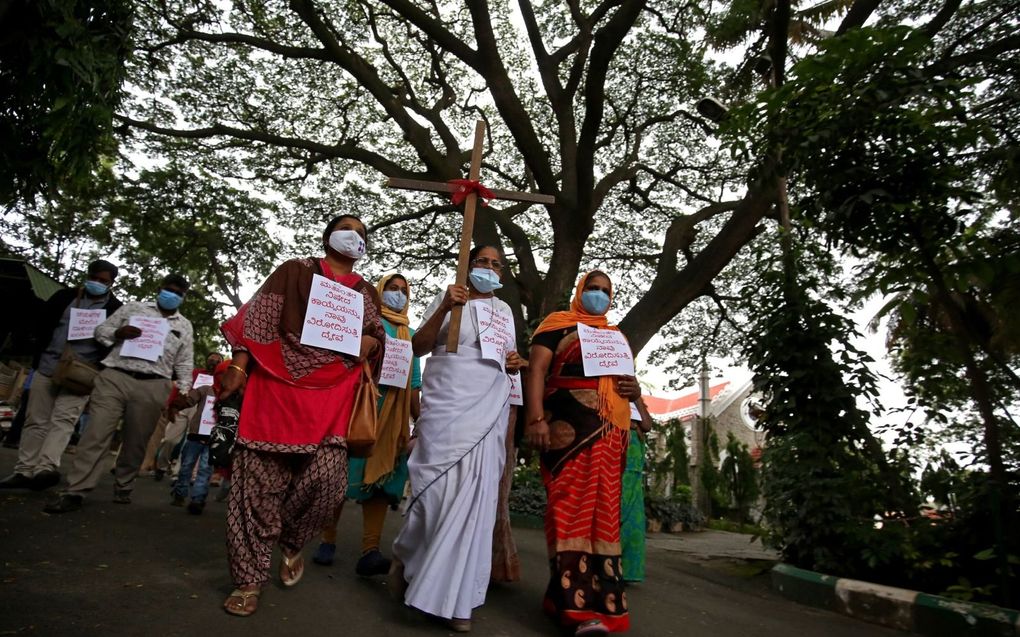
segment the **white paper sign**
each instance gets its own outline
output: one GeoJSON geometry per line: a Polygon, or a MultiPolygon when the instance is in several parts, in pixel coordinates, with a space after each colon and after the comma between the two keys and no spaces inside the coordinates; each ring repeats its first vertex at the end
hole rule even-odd
{"type": "Polygon", "coordinates": [[[106,320],[106,309],[95,309],[87,310],[83,309],[71,308],[70,312],[67,341],[88,339],[93,338],[95,328],[100,324],[106,320]]]}
{"type": "Polygon", "coordinates": [[[584,373],[587,377],[610,375],[634,375],[634,365],[632,352],[626,339],[621,332],[614,330],[605,330],[590,327],[578,322],[577,329],[581,347],[584,373]]]}
{"type": "Polygon", "coordinates": [[[154,362],[159,359],[163,351],[166,337],[169,332],[169,322],[163,318],[144,316],[131,316],[128,321],[128,325],[138,327],[143,332],[139,337],[123,341],[120,356],[138,358],[154,362]]]}
{"type": "Polygon", "coordinates": [[[193,385],[193,388],[199,388],[205,386],[209,386],[213,385],[214,381],[214,377],[211,375],[203,373],[199,373],[195,378],[193,385]]]}
{"type": "Polygon", "coordinates": [[[642,417],[635,403],[629,403],[630,413],[630,419],[633,421],[641,421],[642,417]]]}
{"type": "Polygon", "coordinates": [[[341,284],[319,275],[314,275],[300,341],[303,344],[322,348],[354,356],[359,356],[364,314],[364,301],[362,295],[341,284]]]}
{"type": "Polygon", "coordinates": [[[495,360],[505,369],[505,361],[507,353],[515,339],[515,330],[513,316],[485,301],[472,301],[477,319],[477,325],[483,358],[495,360]]]}
{"type": "Polygon", "coordinates": [[[206,399],[202,411],[199,426],[198,434],[203,435],[209,435],[212,429],[216,424],[216,416],[214,408],[216,399],[214,395],[209,395],[206,399]]]}
{"type": "Polygon", "coordinates": [[[511,384],[510,393],[509,404],[514,405],[523,406],[523,396],[520,378],[521,374],[513,374],[508,376],[511,384]]]}
{"type": "Polygon", "coordinates": [[[403,389],[407,387],[409,377],[411,370],[413,359],[412,342],[391,337],[387,334],[386,338],[385,351],[380,377],[379,384],[403,389]]]}

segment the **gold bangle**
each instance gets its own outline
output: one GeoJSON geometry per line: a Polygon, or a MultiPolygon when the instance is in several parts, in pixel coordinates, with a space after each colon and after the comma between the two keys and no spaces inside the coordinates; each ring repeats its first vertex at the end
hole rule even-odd
{"type": "Polygon", "coordinates": [[[235,369],[241,372],[247,379],[248,375],[246,371],[246,370],[241,367],[237,365],[232,364],[227,367],[230,368],[235,369]]]}
{"type": "Polygon", "coordinates": [[[540,422],[544,422],[547,420],[543,417],[536,419],[527,424],[529,427],[540,422]]]}

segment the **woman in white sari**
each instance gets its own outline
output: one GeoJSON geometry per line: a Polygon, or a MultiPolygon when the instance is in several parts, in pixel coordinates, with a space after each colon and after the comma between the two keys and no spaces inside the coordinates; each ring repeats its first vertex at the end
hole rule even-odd
{"type": "Polygon", "coordinates": [[[389,577],[390,588],[408,605],[444,620],[456,632],[469,632],[471,611],[484,603],[491,568],[493,527],[495,522],[500,479],[504,466],[510,386],[507,374],[516,374],[525,362],[516,353],[513,319],[509,306],[492,295],[498,287],[502,265],[497,247],[477,245],[470,253],[471,272],[469,286],[451,285],[432,302],[412,340],[415,355],[432,354],[423,372],[421,414],[415,429],[416,443],[408,462],[411,492],[404,525],[393,545],[394,564],[389,577]],[[456,354],[445,351],[452,307],[464,304],[456,354]]]}

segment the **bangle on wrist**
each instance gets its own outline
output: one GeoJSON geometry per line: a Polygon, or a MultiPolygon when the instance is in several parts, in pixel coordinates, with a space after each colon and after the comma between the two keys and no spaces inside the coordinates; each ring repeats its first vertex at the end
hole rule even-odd
{"type": "Polygon", "coordinates": [[[237,365],[233,364],[232,364],[228,366],[228,369],[235,369],[241,372],[245,377],[245,378],[249,377],[245,369],[237,365]]]}
{"type": "Polygon", "coordinates": [[[545,422],[545,418],[544,417],[540,417],[529,422],[527,426],[531,426],[536,424],[540,422],[545,422]]]}

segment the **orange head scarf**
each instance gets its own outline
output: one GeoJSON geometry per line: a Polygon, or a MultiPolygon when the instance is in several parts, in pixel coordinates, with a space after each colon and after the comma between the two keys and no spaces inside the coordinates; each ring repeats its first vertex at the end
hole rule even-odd
{"type": "MultiPolygon", "coordinates": [[[[578,322],[591,327],[618,331],[618,327],[609,325],[605,314],[598,315],[587,312],[581,302],[582,295],[589,279],[597,275],[605,277],[610,283],[610,307],[614,295],[611,279],[602,271],[594,270],[582,276],[577,285],[568,311],[558,311],[547,316],[534,332],[536,335],[544,332],[560,330],[575,327],[578,322]]],[[[598,412],[604,424],[614,426],[625,431],[630,429],[630,414],[628,401],[617,393],[612,376],[601,376],[598,383],[598,412]]]]}

